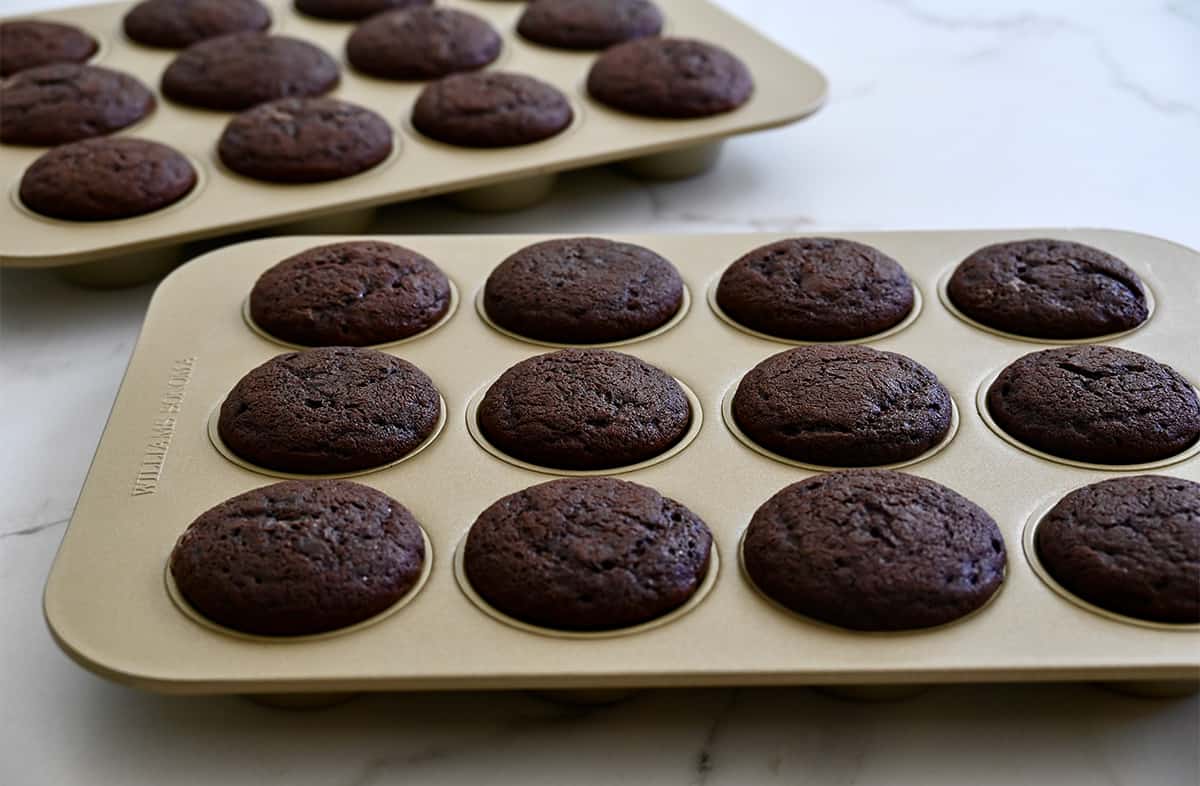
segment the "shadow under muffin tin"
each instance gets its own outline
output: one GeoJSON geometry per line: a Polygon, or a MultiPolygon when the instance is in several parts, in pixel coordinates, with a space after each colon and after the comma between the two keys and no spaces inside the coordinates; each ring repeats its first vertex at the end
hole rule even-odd
{"type": "MultiPolygon", "coordinates": [[[[902,329],[866,343],[913,358],[935,372],[959,407],[960,424],[949,443],[907,470],[947,486],[982,507],[997,521],[1008,550],[1007,578],[987,607],[943,628],[894,633],[856,633],[814,623],[767,603],[738,571],[740,539],[754,511],[778,490],[813,473],[748,450],[718,418],[723,398],[749,368],[786,347],[739,330],[698,301],[669,329],[619,348],[669,372],[694,392],[704,419],[693,441],[667,460],[614,474],[652,488],[690,508],[710,527],[722,566],[707,595],[686,612],[650,630],[609,638],[602,648],[496,623],[467,600],[453,569],[462,540],[478,514],[501,497],[546,480],[555,470],[514,466],[475,445],[468,422],[472,403],[506,368],[547,348],[495,331],[471,309],[460,309],[437,327],[386,351],[412,362],[428,374],[446,402],[446,426],[433,442],[409,461],[362,474],[356,480],[397,498],[423,524],[432,544],[432,573],[426,586],[402,611],[366,629],[335,637],[334,653],[300,643],[289,646],[286,668],[269,660],[275,647],[220,640],[186,618],[160,588],[165,554],[195,516],[232,495],[271,482],[271,478],[227,461],[209,444],[207,417],[243,374],[284,349],[246,324],[241,303],[257,277],[271,265],[306,248],[354,238],[278,238],[227,247],[177,271],[160,287],[48,587],[46,616],[61,643],[95,670],[133,669],[129,680],[153,688],[202,692],[249,692],[266,683],[279,690],[394,689],[425,687],[597,687],[686,684],[910,682],[1039,679],[1179,679],[1198,666],[1190,626],[1143,624],[1085,610],[1052,590],[1022,551],[1023,537],[1049,505],[1090,482],[1129,473],[1131,467],[1080,468],[1017,449],[991,431],[972,402],[982,384],[1034,345],[981,330],[956,317],[931,296],[941,278],[970,252],[989,243],[1026,237],[1060,237],[1093,245],[1124,259],[1159,297],[1157,310],[1143,326],[1112,343],[1149,354],[1194,382],[1198,371],[1185,339],[1197,332],[1196,315],[1169,295],[1194,289],[1200,256],[1189,250],[1145,236],[1097,230],[1030,230],[1026,231],[863,233],[847,237],[878,247],[901,263],[925,299],[923,309],[902,329]],[[173,421],[170,453],[133,496],[111,492],[132,482],[162,395],[183,359],[190,359],[185,398],[173,421]],[[103,599],[126,610],[127,624],[120,634],[80,611],[103,599]],[[87,558],[107,540],[114,520],[122,521],[123,557],[106,565],[87,558]],[[198,636],[209,636],[204,659],[191,654],[198,636]]],[[[495,264],[541,237],[500,236],[420,237],[373,238],[412,248],[437,263],[465,298],[473,298],[495,264]]],[[[614,237],[649,248],[675,263],[694,299],[707,290],[734,259],[780,235],[614,237]]],[[[1200,462],[1184,453],[1155,473],[1200,480],[1200,462]]]]}
{"type": "MultiPolygon", "coordinates": [[[[184,205],[116,222],[63,222],[38,215],[21,205],[15,189],[23,172],[45,149],[0,145],[0,170],[8,173],[9,198],[0,207],[0,264],[26,267],[75,265],[135,251],[148,253],[199,238],[255,228],[357,213],[385,203],[455,191],[463,205],[481,209],[515,209],[539,201],[549,195],[555,171],[618,161],[650,177],[677,177],[700,173],[715,161],[715,146],[727,136],[793,122],[817,110],[825,98],[825,79],[816,69],[708,3],[661,0],[666,35],[712,41],[742,59],[756,79],[756,91],[747,104],[732,112],[691,120],[666,120],[637,117],[610,109],[589,98],[583,82],[597,53],[553,49],[526,41],[514,31],[524,4],[458,0],[438,5],[469,12],[486,20],[504,39],[500,55],[487,69],[533,75],[557,88],[570,102],[575,117],[566,131],[539,143],[488,150],[461,148],[434,141],[415,131],[409,118],[414,101],[426,83],[383,80],[361,74],[346,62],[344,48],[355,23],[315,19],[296,12],[290,2],[268,2],[273,21],[268,33],[313,43],[338,61],[342,81],[328,96],[374,110],[388,122],[395,137],[392,156],[372,168],[347,178],[316,184],[274,184],[236,175],[220,164],[215,145],[232,114],[188,107],[158,96],[158,106],[147,118],[120,133],[168,143],[192,160],[201,180],[184,205]]],[[[158,95],[160,75],[178,52],[136,45],[120,32],[121,20],[132,2],[60,10],[44,17],[80,27],[102,43],[94,64],[135,75],[158,95]]]]}

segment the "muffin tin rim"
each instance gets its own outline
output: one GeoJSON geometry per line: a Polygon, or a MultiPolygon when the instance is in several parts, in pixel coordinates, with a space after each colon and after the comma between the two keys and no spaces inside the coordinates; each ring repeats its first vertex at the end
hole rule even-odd
{"type": "Polygon", "coordinates": [[[555,349],[613,349],[634,344],[663,335],[683,322],[689,314],[692,304],[690,289],[686,283],[682,283],[682,292],[680,304],[675,313],[665,322],[649,331],[627,338],[608,342],[592,343],[564,343],[532,338],[510,330],[495,323],[487,312],[484,302],[487,280],[477,288],[473,298],[476,312],[485,325],[500,334],[525,344],[555,349]]]}
{"type": "Polygon", "coordinates": [[[455,581],[460,591],[477,610],[496,621],[518,630],[547,637],[578,641],[583,640],[603,640],[633,636],[666,626],[677,621],[699,607],[711,593],[718,581],[720,570],[720,558],[715,536],[710,546],[708,566],[702,581],[683,604],[661,615],[637,624],[616,628],[596,630],[581,630],[559,629],[527,622],[506,613],[491,604],[476,591],[466,575],[465,564],[465,544],[474,522],[463,533],[456,543],[452,560],[455,581]]]}
{"type": "MultiPolygon", "coordinates": [[[[1009,361],[1000,367],[985,373],[976,390],[975,397],[975,407],[978,414],[991,432],[1008,444],[1036,458],[1074,468],[1118,473],[1141,472],[1168,467],[1184,462],[1200,454],[1200,438],[1178,453],[1156,460],[1132,464],[1105,464],[1078,460],[1060,456],[1033,447],[1011,435],[996,422],[987,404],[988,391],[1000,375],[1018,359],[1009,361]]],[[[1200,389],[1180,374],[1196,396],[1200,401],[1200,389]]]]}
{"type": "Polygon", "coordinates": [[[170,555],[164,562],[164,588],[177,611],[194,623],[222,635],[254,643],[287,644],[323,641],[358,632],[385,621],[414,601],[425,587],[433,571],[434,555],[432,542],[423,525],[417,523],[425,549],[421,570],[414,584],[399,598],[380,612],[350,625],[314,633],[297,635],[269,635],[246,632],[215,622],[202,613],[185,598],[172,575],[170,555]]]}
{"type": "Polygon", "coordinates": [[[1092,484],[1085,484],[1060,493],[1049,494],[1039,500],[1034,509],[1022,524],[1021,535],[1022,552],[1027,563],[1040,582],[1061,599],[1085,611],[1118,623],[1144,628],[1183,633],[1200,631],[1200,623],[1172,623],[1143,619],[1112,611],[1086,600],[1059,583],[1041,561],[1036,548],[1036,532],[1048,513],[1069,494],[1092,484]]]}
{"type": "Polygon", "coordinates": [[[206,432],[210,446],[227,461],[243,469],[259,475],[288,480],[347,479],[359,477],[393,468],[397,465],[415,457],[431,445],[441,436],[449,419],[447,404],[439,389],[438,394],[440,407],[439,416],[431,433],[420,443],[407,453],[392,461],[379,465],[358,470],[338,473],[297,473],[274,469],[255,464],[236,454],[220,437],[218,425],[221,410],[229,394],[223,395],[213,408],[206,421],[207,425],[206,432]]]}
{"type": "Polygon", "coordinates": [[[478,422],[478,409],[487,393],[503,374],[514,366],[509,366],[480,387],[470,395],[465,410],[467,431],[477,446],[492,457],[517,468],[560,477],[595,477],[614,476],[647,469],[671,459],[685,451],[701,433],[704,419],[703,406],[697,394],[686,383],[664,369],[660,369],[679,385],[688,401],[691,415],[689,425],[679,440],[660,453],[636,463],[601,469],[579,470],[556,468],[525,461],[502,451],[484,436],[478,422]]]}
{"type": "Polygon", "coordinates": [[[733,399],[743,379],[756,366],[752,366],[740,374],[726,389],[722,396],[720,407],[723,421],[727,429],[739,443],[766,458],[782,464],[814,472],[832,472],[856,469],[879,469],[896,470],[921,463],[934,457],[948,447],[955,439],[961,425],[960,411],[954,396],[946,389],[947,396],[951,404],[951,418],[948,430],[940,441],[917,456],[897,462],[885,464],[846,466],[823,465],[799,461],[774,452],[756,442],[738,426],[732,412],[733,399]]]}
{"type": "MultiPolygon", "coordinates": [[[[450,295],[446,312],[435,322],[422,330],[409,336],[378,344],[358,345],[356,348],[382,350],[403,345],[428,336],[446,325],[457,313],[460,303],[459,290],[454,280],[447,274],[446,279],[449,285],[450,295]]],[[[337,346],[337,344],[306,345],[289,342],[273,335],[259,325],[253,318],[250,307],[250,292],[242,300],[240,311],[244,322],[254,334],[271,343],[296,352],[330,346],[337,346]]]]}
{"type": "Polygon", "coordinates": [[[1074,346],[1087,344],[1106,343],[1122,338],[1139,331],[1149,324],[1157,312],[1157,301],[1152,289],[1144,276],[1135,272],[1141,285],[1148,312],[1146,318],[1134,326],[1121,331],[1090,337],[1070,339],[1066,338],[1048,338],[1029,336],[1013,333],[989,326],[970,317],[960,310],[952,301],[948,292],[948,285],[954,273],[963,262],[955,263],[938,275],[937,282],[938,298],[943,306],[951,315],[973,328],[1003,338],[1043,346],[1074,346]]]}

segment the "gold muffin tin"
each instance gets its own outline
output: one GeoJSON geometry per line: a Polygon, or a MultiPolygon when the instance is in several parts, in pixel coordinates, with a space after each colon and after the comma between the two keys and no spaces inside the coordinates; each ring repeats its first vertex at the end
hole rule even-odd
{"type": "MultiPolygon", "coordinates": [[[[243,316],[243,301],[260,273],[287,256],[343,237],[277,237],[222,248],[170,274],[154,296],[137,346],[46,588],[45,614],[58,644],[85,667],[118,681],[164,692],[249,694],[493,688],[604,689],[652,686],[788,684],[895,685],[941,682],[1068,680],[1188,681],[1200,674],[1200,640],[1194,626],[1138,626],[1066,599],[1043,579],[1023,548],[1024,534],[1049,504],[1082,485],[1131,472],[1126,468],[1082,468],[1036,457],[994,434],[976,408],[976,393],[995,371],[1038,346],[978,329],[955,316],[932,296],[942,275],[971,252],[993,242],[1045,236],[1088,243],[1126,260],[1158,297],[1149,322],[1111,343],[1151,355],[1195,382],[1200,373],[1196,341],[1200,328],[1200,253],[1156,238],[1108,230],[1037,229],[1033,230],[837,233],[876,246],[900,262],[927,298],[915,321],[868,344],[907,355],[934,370],[958,405],[958,429],[947,445],[902,470],[941,482],[981,505],[997,520],[1008,549],[1007,579],[1001,592],[979,613],[935,629],[872,636],[808,621],[766,602],[739,571],[739,541],[754,511],[779,489],[814,473],[751,450],[734,435],[721,415],[724,395],[750,367],[787,346],[740,330],[717,315],[700,294],[739,256],[784,234],[615,236],[648,247],[676,263],[693,298],[690,310],[672,328],[620,349],[661,367],[693,391],[699,406],[698,435],[666,460],[620,471],[620,477],[652,487],[694,510],[713,531],[715,554],[708,593],[663,623],[612,637],[544,636],[482,610],[456,578],[455,560],[475,516],[500,497],[549,479],[546,469],[516,466],[479,446],[468,425],[470,403],[505,369],[548,348],[498,332],[470,308],[460,308],[440,327],[386,351],[415,363],[431,377],[445,401],[446,424],[434,441],[407,460],[354,478],[399,499],[420,521],[431,543],[432,566],[427,583],[403,608],[368,625],[300,641],[230,635],[185,613],[164,586],[165,563],[177,538],[200,513],[234,495],[277,480],[224,457],[208,438],[209,415],[245,372],[287,349],[250,328],[243,316]]],[[[411,248],[435,260],[467,298],[509,253],[545,238],[528,236],[376,237],[411,248]]],[[[1200,481],[1200,460],[1189,454],[1153,471],[1200,481]]]]}
{"type": "Polygon", "coordinates": [[[729,49],[747,64],[757,84],[751,100],[733,112],[702,119],[670,120],[643,118],[609,109],[588,97],[584,80],[597,53],[557,50],[528,42],[516,34],[516,24],[525,4],[475,0],[450,0],[440,5],[467,11],[486,19],[503,38],[503,50],[493,68],[529,74],[552,84],[567,96],[576,114],[573,124],[560,135],[536,144],[491,150],[461,148],[433,141],[412,129],[408,114],[424,83],[381,80],[358,73],[344,58],[345,43],[355,25],[311,18],[295,12],[289,0],[266,0],[274,20],[270,31],[315,43],[340,62],[342,83],[329,95],[371,108],[383,116],[394,129],[396,152],[389,160],[364,173],[332,182],[298,185],[264,183],[229,172],[220,164],[215,145],[232,114],[188,107],[161,97],[159,77],[177,52],[141,46],[123,36],[121,21],[133,2],[60,9],[36,17],[78,26],[96,38],[102,48],[91,62],[135,75],[157,94],[158,106],[148,118],[119,133],[162,141],[190,157],[200,181],[184,204],[134,218],[99,222],[69,222],[38,215],[22,206],[17,191],[23,172],[46,148],[0,145],[0,169],[7,198],[0,200],[0,266],[32,267],[78,265],[104,258],[105,263],[79,272],[99,283],[151,277],[179,261],[181,243],[270,225],[301,233],[363,232],[375,205],[453,192],[464,207],[487,210],[517,209],[548,196],[556,172],[622,160],[638,176],[669,179],[698,174],[713,163],[723,138],[798,121],[819,109],[827,94],[827,81],[817,69],[710,3],[702,0],[656,0],[666,18],[664,34],[705,39],[729,49]]]}

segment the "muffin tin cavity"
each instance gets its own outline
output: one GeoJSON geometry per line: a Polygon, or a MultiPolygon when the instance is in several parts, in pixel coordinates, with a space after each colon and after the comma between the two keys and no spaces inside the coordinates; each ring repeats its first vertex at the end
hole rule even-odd
{"type": "MultiPolygon", "coordinates": [[[[500,69],[537,77],[565,95],[575,117],[566,129],[542,142],[485,152],[437,143],[414,131],[409,118],[418,95],[429,82],[388,80],[365,75],[348,64],[345,44],[359,22],[316,18],[298,12],[292,2],[271,2],[269,36],[283,36],[315,46],[338,64],[341,81],[329,96],[374,110],[386,119],[404,152],[402,166],[379,165],[369,173],[387,172],[387,177],[357,176],[336,182],[337,186],[303,185],[286,190],[215,167],[210,187],[216,194],[177,213],[160,213],[138,224],[122,224],[119,231],[95,232],[82,227],[55,233],[38,232],[24,212],[0,203],[0,266],[58,266],[108,259],[133,250],[141,250],[398,201],[461,192],[460,203],[472,210],[516,210],[549,196],[553,173],[583,167],[658,156],[719,141],[730,136],[795,122],[816,111],[824,101],[827,81],[816,69],[710,3],[666,0],[657,3],[674,34],[714,42],[743,59],[756,81],[756,90],[749,103],[723,116],[664,122],[604,111],[582,91],[582,84],[597,53],[558,50],[529,43],[515,31],[521,4],[467,0],[449,0],[431,7],[469,13],[485,21],[502,39],[498,58],[485,66],[482,73],[500,69]],[[519,193],[505,193],[510,182],[519,193]]],[[[58,10],[45,18],[80,27],[102,43],[105,67],[137,75],[148,84],[157,84],[170,63],[185,50],[156,48],[132,42],[122,31],[122,19],[136,3],[130,2],[58,10]]],[[[197,109],[160,97],[156,111],[136,129],[139,135],[174,146],[190,157],[209,159],[230,113],[197,109]]],[[[0,169],[18,176],[39,152],[12,144],[0,146],[0,169]]],[[[307,91],[326,89],[325,81],[307,91]]]]}
{"type": "MultiPolygon", "coordinates": [[[[1038,574],[1035,556],[1013,557],[1049,505],[1068,491],[1106,478],[1126,477],[1130,466],[1083,468],[1018,450],[988,427],[986,409],[967,406],[982,380],[1035,347],[976,329],[950,314],[932,295],[947,263],[985,245],[1030,236],[1029,230],[1008,231],[837,233],[894,257],[929,300],[906,328],[868,345],[927,363],[950,396],[952,424],[942,442],[903,471],[941,484],[975,503],[995,521],[1008,552],[1001,587],[978,609],[945,626],[870,634],[811,621],[764,602],[751,582],[728,571],[739,559],[739,540],[762,503],[792,483],[828,477],[815,468],[769,458],[740,438],[733,423],[712,423],[746,370],[786,348],[732,328],[710,308],[694,308],[672,328],[640,339],[630,353],[681,381],[690,411],[687,432],[670,450],[643,464],[595,472],[639,483],[683,504],[708,526],[715,548],[703,585],[686,605],[644,625],[597,633],[564,632],[510,621],[479,598],[464,577],[460,549],[473,522],[496,501],[565,472],[520,463],[489,448],[476,423],[480,398],[501,372],[547,350],[500,333],[471,308],[385,353],[401,356],[425,372],[441,394],[436,435],[398,463],[353,474],[412,510],[437,557],[418,602],[352,636],[335,633],[320,641],[290,640],[282,662],[278,642],[215,633],[208,622],[187,614],[162,575],[164,561],[195,513],[275,477],[312,477],[265,471],[222,451],[214,411],[243,376],[281,350],[251,327],[241,311],[247,294],[268,268],[314,247],[361,239],[397,244],[432,260],[466,297],[477,292],[501,261],[547,236],[274,237],[220,248],[167,277],[151,302],[138,345],[47,585],[44,610],[56,640],[82,664],[145,688],[198,693],[323,692],[357,690],[604,688],[744,684],[885,684],[988,681],[1192,679],[1200,664],[1195,639],[1173,625],[1168,630],[1083,612],[1038,574]],[[92,611],[100,605],[118,612],[123,625],[92,611]]],[[[1200,313],[1166,295],[1196,288],[1200,254],[1166,241],[1114,231],[1041,229],[1037,235],[1087,243],[1124,260],[1161,297],[1153,320],[1116,343],[1169,365],[1190,381],[1200,378],[1193,347],[1200,313]]],[[[740,255],[783,235],[611,235],[675,261],[683,284],[696,296],[740,255]]],[[[1171,476],[1200,482],[1200,445],[1169,461],[1171,476]]]]}

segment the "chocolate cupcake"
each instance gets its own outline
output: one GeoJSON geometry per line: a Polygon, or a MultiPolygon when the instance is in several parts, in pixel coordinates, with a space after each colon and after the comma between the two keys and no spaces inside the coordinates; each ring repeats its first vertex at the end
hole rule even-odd
{"type": "Polygon", "coordinates": [[[550,47],[573,50],[600,50],[626,41],[658,35],[661,31],[663,23],[662,15],[656,5],[648,0],[534,0],[527,5],[518,22],[517,31],[526,39],[550,47]]]}
{"type": "Polygon", "coordinates": [[[731,53],[714,45],[690,39],[657,37],[636,40],[611,47],[598,57],[587,76],[587,90],[593,98],[610,107],[629,113],[652,117],[685,119],[709,116],[731,111],[746,103],[753,91],[753,80],[745,65],[731,53]]]}
{"type": "Polygon", "coordinates": [[[712,539],[706,524],[687,508],[647,487],[610,478],[552,480],[505,497],[488,507],[474,523],[464,544],[463,571],[474,590],[495,608],[512,617],[536,625],[565,630],[601,630],[625,627],[651,621],[685,604],[700,587],[708,570],[712,539]]]}
{"type": "Polygon", "coordinates": [[[683,283],[675,266],[654,252],[638,245],[584,237],[549,240],[527,246],[508,257],[489,275],[484,292],[484,307],[489,318],[497,325],[512,332],[535,340],[572,344],[604,343],[627,340],[652,331],[671,320],[683,304],[683,283]]]}
{"type": "Polygon", "coordinates": [[[912,460],[942,442],[953,423],[950,396],[932,372],[907,356],[856,345],[836,346],[813,345],[794,348],[769,357],[746,374],[739,383],[730,405],[735,424],[755,443],[783,457],[810,464],[844,467],[882,465],[912,460]]]}
{"type": "Polygon", "coordinates": [[[181,595],[198,612],[215,623],[247,633],[271,636],[292,636],[322,633],[356,624],[384,611],[415,587],[426,559],[424,541],[418,522],[402,504],[377,490],[345,480],[286,481],[242,493],[205,512],[188,527],[172,551],[169,568],[181,595]]]}
{"type": "Polygon", "coordinates": [[[794,612],[841,627],[867,631],[891,631],[925,628],[952,622],[982,607],[1000,587],[1005,577],[1006,548],[995,521],[976,504],[940,484],[916,476],[884,470],[855,470],[822,474],[787,486],[756,510],[743,540],[743,561],[748,575],[761,592],[794,612]]]}
{"type": "Polygon", "coordinates": [[[1200,623],[1200,484],[1183,479],[1157,476],[1139,476],[1110,479],[1074,490],[1058,502],[1042,519],[1036,531],[1036,550],[1041,563],[1060,585],[1084,600],[1110,611],[1140,619],[1169,623],[1200,623]]]}
{"type": "Polygon", "coordinates": [[[341,179],[369,170],[386,159],[393,150],[392,130],[380,115],[361,106],[328,98],[287,98],[258,105],[239,114],[229,121],[218,142],[218,152],[223,163],[233,171],[260,180],[282,183],[310,183],[341,179]]]}
{"type": "Polygon", "coordinates": [[[226,397],[219,414],[218,432],[226,447],[239,457],[267,469],[292,473],[325,474],[352,472],[378,467],[402,458],[422,444],[436,430],[441,408],[439,393],[425,373],[404,360],[378,351],[348,347],[329,347],[279,355],[246,374],[226,397]]]}
{"type": "Polygon", "coordinates": [[[565,130],[573,120],[573,112],[565,96],[553,86],[528,76],[508,72],[490,71],[452,75],[427,85],[416,100],[412,115],[413,125],[418,131],[435,140],[464,147],[489,148],[524,145],[550,138],[565,130]]]}
{"type": "Polygon", "coordinates": [[[451,290],[448,279],[433,261],[405,247],[377,241],[354,241],[315,247],[285,259],[262,274],[251,292],[249,302],[251,317],[260,328],[283,341],[310,346],[361,346],[398,341],[424,331],[440,321],[450,308],[451,290]]]}
{"type": "Polygon", "coordinates": [[[342,21],[352,21],[364,19],[389,10],[413,8],[431,5],[434,0],[294,0],[294,7],[299,11],[310,16],[326,19],[342,21]]]}
{"type": "Polygon", "coordinates": [[[53,148],[34,161],[24,173],[19,190],[21,200],[31,210],[50,217],[78,221],[99,221],[126,218],[150,213],[173,204],[189,193],[196,185],[197,175],[189,161],[177,151],[160,143],[128,137],[105,137],[77,142],[53,148]]]}
{"type": "Polygon", "coordinates": [[[536,356],[511,367],[489,388],[478,407],[478,425],[484,437],[500,450],[520,460],[547,467],[569,470],[596,470],[617,468],[651,459],[678,443],[687,431],[693,415],[683,389],[669,374],[632,356],[605,350],[577,350],[571,349],[536,356]]]}
{"type": "Polygon", "coordinates": [[[486,21],[475,15],[453,9],[419,7],[376,15],[359,25],[348,39],[346,49],[348,60],[358,71],[381,78],[399,80],[419,80],[439,78],[456,72],[477,70],[494,61],[499,55],[502,44],[500,36],[486,21]]]}
{"type": "Polygon", "coordinates": [[[843,341],[863,338],[889,329],[904,320],[915,306],[912,284],[903,268],[893,259],[871,246],[843,239],[817,238],[794,238],[775,242],[752,250],[725,269],[716,291],[716,302],[728,317],[749,329],[783,339],[801,341],[843,341]]]}
{"type": "Polygon", "coordinates": [[[14,20],[0,23],[0,79],[26,69],[57,63],[84,63],[96,53],[99,46],[93,37],[79,28],[70,25],[38,20],[14,20]]]}
{"type": "Polygon", "coordinates": [[[1137,275],[1120,259],[1084,244],[1054,240],[1041,239],[994,244],[972,253],[957,267],[947,285],[947,294],[954,305],[969,318],[994,329],[1029,337],[1051,339],[1086,339],[1129,330],[1145,321],[1149,313],[1143,286],[1137,275]]]}
{"type": "Polygon", "coordinates": [[[1044,350],[1025,355],[1003,370],[989,388],[986,396],[987,408],[997,425],[1014,438],[1031,447],[1066,459],[1105,464],[1134,464],[1165,459],[1191,447],[1200,437],[1200,403],[1193,387],[1173,369],[1139,353],[1108,346],[1086,345],[1044,350]]]}
{"type": "Polygon", "coordinates": [[[208,39],[192,45],[177,55],[162,75],[161,88],[164,95],[180,103],[203,108],[231,111],[243,110],[263,102],[286,97],[313,97],[328,93],[338,85],[340,78],[337,63],[320,48],[299,39],[254,32],[243,32],[208,39]]]}
{"type": "Polygon", "coordinates": [[[156,48],[179,49],[207,39],[237,32],[257,32],[266,30],[271,25],[271,14],[259,0],[142,0],[123,17],[123,29],[126,36],[137,43],[156,48]]]}
{"type": "Polygon", "coordinates": [[[128,74],[94,66],[60,63],[27,69],[19,72],[0,86],[0,143],[45,146],[62,144],[111,133],[131,125],[147,116],[155,107],[155,97],[141,82],[128,74]]]}

